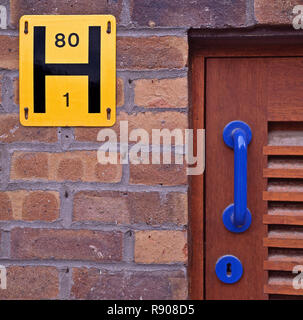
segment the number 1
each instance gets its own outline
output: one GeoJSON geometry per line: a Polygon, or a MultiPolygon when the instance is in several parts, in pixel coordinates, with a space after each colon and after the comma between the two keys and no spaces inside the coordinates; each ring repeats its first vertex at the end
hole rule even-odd
{"type": "Polygon", "coordinates": [[[69,93],[68,92],[64,95],[62,96],[65,97],[66,97],[66,106],[69,107],[69,93]]]}

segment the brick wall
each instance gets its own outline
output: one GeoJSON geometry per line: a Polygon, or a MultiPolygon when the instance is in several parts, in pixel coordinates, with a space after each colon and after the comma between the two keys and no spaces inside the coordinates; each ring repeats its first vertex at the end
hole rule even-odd
{"type": "Polygon", "coordinates": [[[250,28],[256,25],[289,25],[292,19],[292,6],[303,1],[267,0],[194,1],[176,0],[51,0],[47,1],[29,0],[1,0],[0,4],[6,5],[9,15],[9,28],[0,32],[0,263],[8,268],[7,290],[0,290],[0,299],[20,298],[35,299],[187,299],[187,232],[188,210],[187,198],[188,184],[184,165],[102,165],[97,162],[97,134],[100,128],[37,128],[21,127],[18,118],[18,19],[24,14],[112,14],[116,16],[118,25],[117,42],[117,123],[113,128],[119,133],[119,121],[128,119],[130,128],[144,128],[148,131],[159,128],[188,128],[188,44],[187,33],[189,28],[250,28]]]}

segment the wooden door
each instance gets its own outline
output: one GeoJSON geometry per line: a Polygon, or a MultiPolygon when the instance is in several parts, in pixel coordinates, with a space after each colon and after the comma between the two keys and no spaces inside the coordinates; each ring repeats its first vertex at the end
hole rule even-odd
{"type": "MultiPolygon", "coordinates": [[[[193,183],[191,189],[193,203],[191,216],[194,221],[203,221],[203,227],[196,227],[191,223],[191,232],[193,244],[191,262],[192,278],[201,285],[202,289],[192,282],[191,288],[192,298],[213,299],[253,299],[298,298],[303,295],[303,288],[298,290],[293,287],[293,280],[296,275],[292,273],[294,266],[303,264],[303,78],[303,59],[299,56],[290,57],[276,56],[268,50],[263,57],[260,52],[242,56],[240,52],[234,55],[220,57],[203,55],[195,57],[193,65],[193,93],[197,91],[197,85],[203,85],[203,97],[193,98],[193,104],[203,106],[203,112],[193,109],[194,125],[199,117],[205,119],[206,137],[206,167],[203,186],[204,192],[203,204],[197,202],[197,192],[193,183]],[[225,208],[234,201],[234,151],[226,146],[222,136],[224,127],[232,120],[240,120],[246,122],[252,129],[253,138],[248,147],[248,207],[252,214],[252,223],[249,229],[242,233],[232,233],[225,228],[222,221],[222,214],[225,208]],[[228,253],[240,259],[244,270],[242,278],[234,284],[225,284],[218,279],[215,270],[217,260],[228,253]],[[200,239],[195,242],[198,232],[202,232],[203,246],[199,247],[200,239]],[[203,77],[194,69],[198,66],[203,69],[203,77]],[[194,262],[200,263],[199,269],[194,262]],[[195,208],[202,208],[199,213],[195,208]],[[200,262],[203,255],[203,266],[200,262]]],[[[197,182],[199,178],[195,177],[191,180],[197,182]]]]}
{"type": "Polygon", "coordinates": [[[206,219],[205,229],[206,235],[205,239],[206,277],[206,299],[264,299],[263,288],[264,280],[263,263],[264,259],[262,245],[264,233],[264,227],[262,223],[262,217],[266,210],[266,204],[262,199],[262,192],[265,186],[262,170],[264,166],[264,158],[261,150],[266,143],[267,134],[266,121],[266,94],[262,87],[266,82],[266,75],[265,71],[267,63],[265,59],[229,58],[223,59],[219,58],[207,59],[206,96],[206,180],[205,184],[206,198],[205,209],[206,219]],[[253,217],[251,226],[244,233],[234,233],[227,230],[222,221],[222,213],[227,206],[234,202],[234,151],[223,142],[223,129],[232,120],[241,120],[248,124],[252,131],[253,137],[248,147],[248,162],[247,181],[248,207],[253,217]],[[234,284],[223,284],[216,276],[214,267],[219,258],[227,254],[234,255],[242,262],[244,270],[243,276],[240,281],[234,284]]]}

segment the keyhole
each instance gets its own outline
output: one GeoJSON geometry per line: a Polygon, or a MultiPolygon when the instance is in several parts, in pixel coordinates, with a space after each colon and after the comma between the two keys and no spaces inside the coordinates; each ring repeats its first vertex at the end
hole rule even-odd
{"type": "Polygon", "coordinates": [[[226,268],[226,273],[229,278],[231,275],[231,263],[227,263],[226,268]]]}

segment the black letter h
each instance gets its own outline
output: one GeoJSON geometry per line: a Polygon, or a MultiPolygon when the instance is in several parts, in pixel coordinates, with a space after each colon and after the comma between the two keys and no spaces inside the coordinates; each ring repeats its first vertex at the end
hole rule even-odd
{"type": "Polygon", "coordinates": [[[71,64],[51,63],[45,64],[45,40],[46,42],[45,31],[45,26],[38,26],[34,28],[34,113],[45,113],[45,76],[50,75],[88,75],[89,81],[88,90],[89,94],[88,109],[88,113],[100,113],[100,70],[101,30],[101,26],[93,26],[89,27],[89,55],[88,64],[80,63],[71,64]]]}

